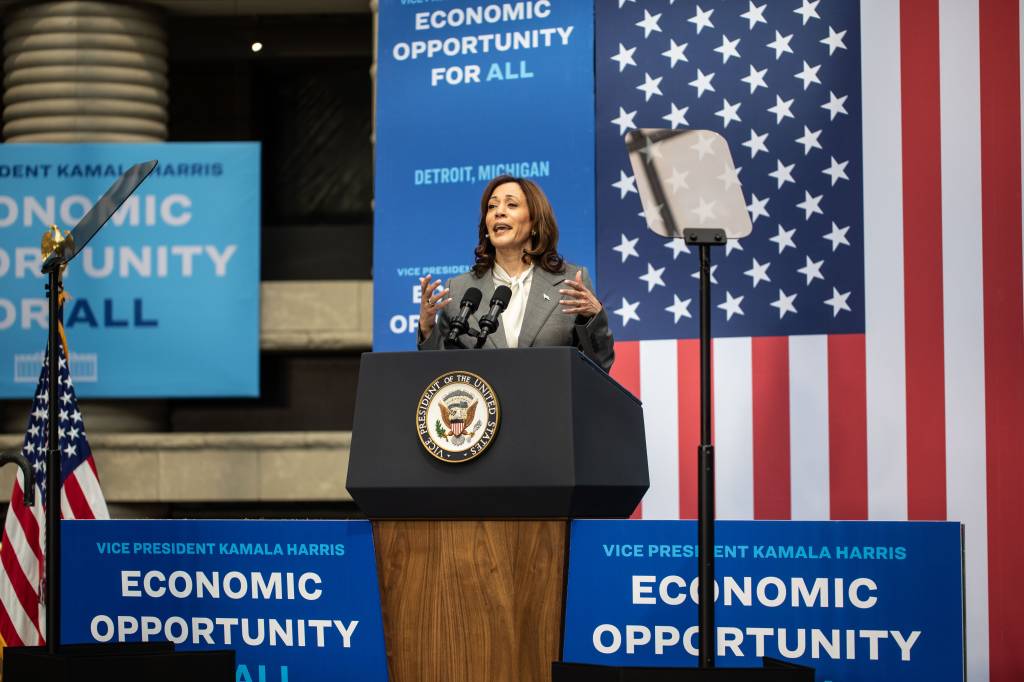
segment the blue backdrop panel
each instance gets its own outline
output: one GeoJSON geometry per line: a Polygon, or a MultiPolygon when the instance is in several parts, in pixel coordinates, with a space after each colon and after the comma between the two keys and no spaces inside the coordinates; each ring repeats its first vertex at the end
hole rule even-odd
{"type": "MultiPolygon", "coordinates": [[[[962,548],[959,524],[943,522],[716,522],[716,616],[718,665],[734,667],[759,666],[762,655],[785,659],[815,667],[818,681],[921,680],[963,680],[963,631],[962,548]]],[[[611,665],[672,667],[697,665],[697,534],[695,521],[576,521],[572,524],[563,656],[565,661],[611,665]]]]}
{"type": "Polygon", "coordinates": [[[473,264],[481,193],[489,180],[502,173],[532,178],[542,186],[555,208],[561,234],[560,250],[570,262],[594,267],[594,151],[593,6],[591,0],[533,0],[488,4],[473,0],[421,3],[404,0],[383,0],[380,4],[377,102],[374,255],[374,350],[406,350],[414,347],[418,310],[418,278],[429,273],[444,280],[465,271],[473,264]]]}
{"type": "Polygon", "coordinates": [[[0,155],[0,398],[27,397],[34,392],[46,339],[47,313],[39,247],[41,234],[51,222],[70,230],[122,171],[141,160],[158,159],[156,170],[67,268],[64,287],[73,298],[65,304],[65,322],[71,354],[72,376],[80,397],[258,396],[259,348],[260,147],[257,143],[135,144],[1,145],[0,155]]]}
{"type": "Polygon", "coordinates": [[[61,529],[66,562],[62,566],[63,611],[61,632],[65,643],[124,641],[174,641],[180,650],[235,648],[238,682],[314,682],[343,679],[387,681],[387,673],[380,605],[370,522],[364,521],[65,521],[61,529]]]}

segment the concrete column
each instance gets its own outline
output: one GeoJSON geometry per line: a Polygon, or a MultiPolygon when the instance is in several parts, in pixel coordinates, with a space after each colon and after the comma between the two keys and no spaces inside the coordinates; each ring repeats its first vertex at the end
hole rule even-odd
{"type": "Polygon", "coordinates": [[[143,5],[77,0],[69,0],[16,6],[7,14],[4,35],[4,137],[7,142],[155,142],[167,139],[167,56],[166,37],[159,12],[143,5]]]}

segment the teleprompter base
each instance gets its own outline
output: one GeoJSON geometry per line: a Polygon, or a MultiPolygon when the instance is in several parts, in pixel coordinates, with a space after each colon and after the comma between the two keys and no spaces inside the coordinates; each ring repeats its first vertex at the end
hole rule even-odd
{"type": "Polygon", "coordinates": [[[556,662],[552,663],[552,682],[814,682],[815,672],[812,668],[770,658],[762,658],[763,668],[664,668],[607,666],[556,662]]]}
{"type": "Polygon", "coordinates": [[[235,654],[234,650],[176,652],[172,643],[130,643],[67,645],[52,654],[44,647],[7,647],[3,653],[3,682],[90,682],[98,680],[105,682],[177,682],[184,680],[211,682],[232,682],[235,678],[235,654]]]}

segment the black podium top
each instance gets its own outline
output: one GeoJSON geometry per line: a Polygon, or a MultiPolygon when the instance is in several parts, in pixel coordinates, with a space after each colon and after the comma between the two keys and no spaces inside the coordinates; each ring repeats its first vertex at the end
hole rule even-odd
{"type": "Polygon", "coordinates": [[[611,518],[629,516],[649,486],[643,416],[640,402],[574,348],[548,348],[363,354],[361,363],[347,483],[349,492],[366,515],[372,518],[611,518]],[[476,374],[490,385],[500,406],[500,422],[489,446],[479,457],[460,463],[440,461],[421,444],[416,416],[422,393],[441,376],[454,370],[476,374]]]}

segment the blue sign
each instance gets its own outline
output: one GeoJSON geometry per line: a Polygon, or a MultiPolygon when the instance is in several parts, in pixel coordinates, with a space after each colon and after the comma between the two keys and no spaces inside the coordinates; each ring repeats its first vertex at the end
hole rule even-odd
{"type": "Polygon", "coordinates": [[[179,650],[236,649],[236,682],[313,682],[343,679],[387,681],[383,628],[370,522],[366,521],[64,521],[61,544],[67,561],[62,566],[63,605],[61,631],[65,643],[172,641],[179,650]]]}
{"type": "Polygon", "coordinates": [[[482,4],[476,0],[422,3],[405,0],[381,0],[379,17],[374,250],[374,349],[380,351],[409,350],[415,346],[419,301],[418,278],[429,274],[444,280],[467,271],[474,261],[481,195],[488,181],[502,174],[529,178],[540,184],[554,207],[560,233],[559,250],[569,262],[594,269],[594,131],[593,4],[585,0],[531,0],[526,2],[482,4]]]}
{"type": "Polygon", "coordinates": [[[258,396],[259,352],[260,146],[256,143],[167,143],[163,144],[38,144],[0,145],[0,398],[25,398],[34,391],[47,338],[47,309],[41,265],[40,238],[50,223],[70,231],[121,172],[139,161],[157,159],[158,167],[68,267],[63,280],[70,297],[63,310],[73,379],[80,397],[258,396]]]}
{"type": "MultiPolygon", "coordinates": [[[[716,598],[717,652],[719,665],[731,667],[759,666],[763,655],[815,667],[817,681],[849,682],[875,680],[962,680],[964,672],[961,526],[955,523],[811,522],[716,522],[716,598]]],[[[570,662],[625,666],[696,667],[698,650],[697,530],[695,521],[576,521],[572,523],[563,659],[570,662]]]]}

